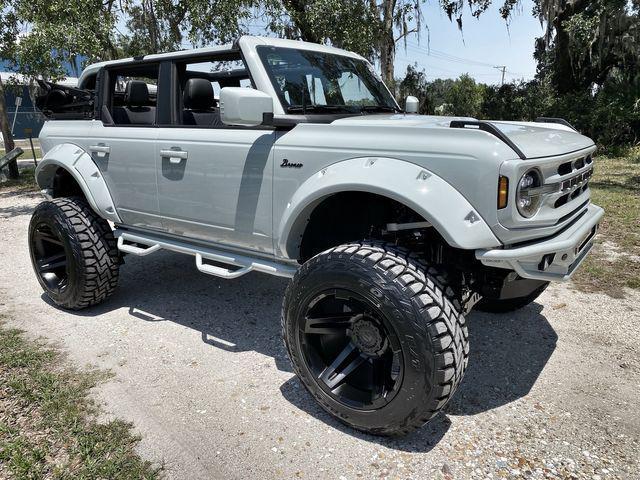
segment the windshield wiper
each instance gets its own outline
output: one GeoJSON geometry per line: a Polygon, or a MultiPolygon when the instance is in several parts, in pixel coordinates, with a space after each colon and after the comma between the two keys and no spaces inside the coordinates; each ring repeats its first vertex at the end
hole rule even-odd
{"type": "Polygon", "coordinates": [[[360,111],[363,112],[387,112],[400,113],[403,111],[395,107],[393,107],[382,105],[362,105],[360,111]]]}
{"type": "Polygon", "coordinates": [[[305,106],[291,106],[287,108],[287,113],[312,112],[316,113],[329,112],[345,112],[354,113],[348,106],[332,105],[307,105],[305,106]]]}

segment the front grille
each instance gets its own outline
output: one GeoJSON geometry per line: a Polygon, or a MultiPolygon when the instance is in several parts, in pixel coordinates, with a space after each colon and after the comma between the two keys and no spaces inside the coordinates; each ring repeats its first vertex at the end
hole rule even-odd
{"type": "Polygon", "coordinates": [[[582,196],[589,189],[589,181],[593,175],[592,156],[581,156],[553,167],[545,169],[544,190],[548,195],[545,203],[551,208],[556,209],[563,207],[582,196]]]}

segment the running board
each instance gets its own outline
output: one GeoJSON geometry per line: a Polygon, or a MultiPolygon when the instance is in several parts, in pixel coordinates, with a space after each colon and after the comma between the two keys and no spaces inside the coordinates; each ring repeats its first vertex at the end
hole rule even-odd
{"type": "Polygon", "coordinates": [[[252,257],[217,249],[192,245],[188,243],[146,235],[135,234],[117,229],[114,233],[117,239],[117,246],[121,252],[138,256],[146,256],[162,249],[195,256],[196,266],[200,272],[226,279],[234,279],[253,271],[284,277],[291,278],[297,270],[295,266],[260,258],[252,257]],[[228,268],[206,263],[207,260],[239,268],[228,268]]]}

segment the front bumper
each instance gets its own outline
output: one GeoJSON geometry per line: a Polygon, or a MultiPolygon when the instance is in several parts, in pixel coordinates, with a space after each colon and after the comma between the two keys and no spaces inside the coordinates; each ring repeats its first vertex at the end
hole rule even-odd
{"type": "Polygon", "coordinates": [[[604,213],[603,209],[595,205],[590,205],[585,213],[575,223],[559,234],[552,238],[518,247],[501,249],[477,250],[475,254],[477,259],[487,266],[514,270],[520,277],[525,278],[548,281],[565,281],[569,279],[585,258],[592,248],[599,223],[604,213]]]}

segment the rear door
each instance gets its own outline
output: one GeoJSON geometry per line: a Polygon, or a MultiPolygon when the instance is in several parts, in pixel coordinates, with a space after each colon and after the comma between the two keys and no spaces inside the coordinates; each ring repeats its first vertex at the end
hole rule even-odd
{"type": "Polygon", "coordinates": [[[139,64],[106,70],[102,76],[103,105],[100,121],[94,121],[83,144],[101,170],[114,201],[118,214],[126,225],[162,229],[162,223],[158,216],[158,203],[156,173],[157,110],[159,82],[159,64],[139,64]]]}
{"type": "Polygon", "coordinates": [[[214,243],[224,244],[269,254],[273,252],[272,235],[272,183],[274,130],[270,128],[229,127],[221,124],[217,101],[219,90],[225,86],[245,86],[249,84],[248,75],[238,53],[229,52],[220,56],[183,60],[174,64],[175,114],[171,123],[159,126],[158,149],[158,188],[159,210],[163,218],[163,225],[168,232],[214,243]]]}

